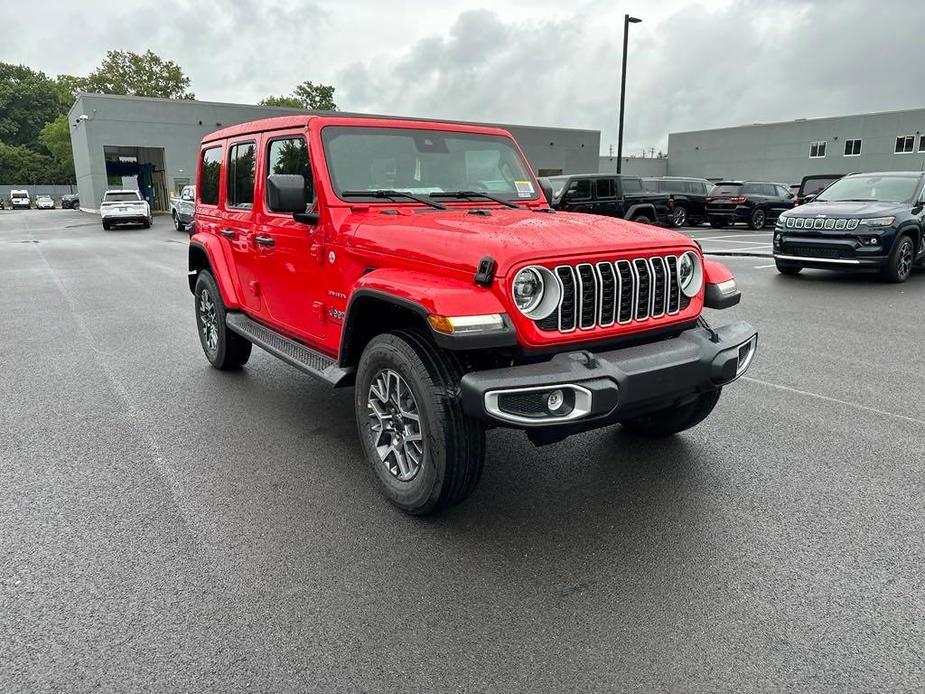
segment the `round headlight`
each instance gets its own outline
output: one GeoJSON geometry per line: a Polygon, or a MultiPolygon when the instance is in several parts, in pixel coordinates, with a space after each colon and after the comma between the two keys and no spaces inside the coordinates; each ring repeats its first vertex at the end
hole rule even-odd
{"type": "Polygon", "coordinates": [[[678,278],[681,291],[688,297],[693,297],[699,292],[702,285],[702,267],[698,256],[694,253],[689,251],[681,256],[678,263],[678,278]]]}
{"type": "Polygon", "coordinates": [[[518,272],[513,281],[513,296],[515,304],[523,313],[528,314],[536,308],[542,300],[544,291],[544,283],[540,272],[532,267],[528,267],[518,272]]]}

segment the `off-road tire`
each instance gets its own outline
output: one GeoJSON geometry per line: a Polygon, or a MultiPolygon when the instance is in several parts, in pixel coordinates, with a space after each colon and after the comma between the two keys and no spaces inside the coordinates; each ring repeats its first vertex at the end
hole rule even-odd
{"type": "Polygon", "coordinates": [[[238,370],[249,360],[253,344],[244,338],[228,329],[225,322],[226,310],[220,292],[212,275],[208,270],[202,270],[197,277],[194,294],[197,330],[205,356],[212,366],[220,370],[238,370]],[[210,347],[205,326],[203,304],[207,297],[214,308],[214,328],[216,332],[214,348],[210,347]]]}
{"type": "Polygon", "coordinates": [[[881,272],[882,277],[888,282],[897,283],[905,282],[911,274],[915,258],[915,242],[908,234],[897,237],[893,248],[881,272]]]}
{"type": "Polygon", "coordinates": [[[650,224],[652,223],[650,219],[647,215],[636,215],[632,220],[633,222],[643,224],[650,224]]]}
{"type": "Polygon", "coordinates": [[[483,425],[463,412],[459,396],[459,383],[464,371],[454,354],[438,348],[424,333],[413,330],[400,330],[376,336],[365,348],[359,362],[354,400],[358,432],[364,451],[382,492],[389,501],[409,514],[425,515],[437,512],[462,501],[473,492],[481,476],[485,454],[485,435],[483,425]],[[376,450],[371,418],[370,387],[375,377],[384,369],[396,372],[409,387],[416,403],[424,445],[421,465],[411,480],[401,481],[391,472],[376,450]]]}
{"type": "Polygon", "coordinates": [[[682,206],[676,206],[673,210],[671,216],[671,224],[676,228],[687,226],[688,220],[687,210],[682,206]]]}
{"type": "Polygon", "coordinates": [[[623,422],[622,426],[632,433],[652,438],[666,437],[691,428],[703,421],[713,410],[719,399],[722,389],[720,388],[700,395],[693,402],[680,406],[668,408],[636,419],[623,422]]]}
{"type": "Polygon", "coordinates": [[[174,211],[172,215],[174,226],[176,231],[181,232],[185,231],[185,227],[184,223],[179,220],[178,214],[174,211]]]}
{"type": "Polygon", "coordinates": [[[800,273],[803,268],[801,264],[790,261],[775,260],[776,269],[781,274],[790,276],[794,276],[800,273]]]}
{"type": "Polygon", "coordinates": [[[766,226],[767,220],[767,212],[761,208],[757,208],[750,214],[748,225],[753,230],[761,230],[766,226]]]}

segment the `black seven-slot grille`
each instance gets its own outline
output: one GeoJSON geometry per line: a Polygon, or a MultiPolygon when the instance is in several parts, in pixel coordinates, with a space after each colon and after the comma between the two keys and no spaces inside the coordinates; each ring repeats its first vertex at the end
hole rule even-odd
{"type": "Polygon", "coordinates": [[[634,322],[675,314],[689,305],[690,299],[681,293],[677,271],[678,257],[673,255],[625,260],[557,266],[553,271],[560,285],[560,304],[550,316],[536,322],[540,330],[566,332],[577,329],[590,329],[634,322]]]}

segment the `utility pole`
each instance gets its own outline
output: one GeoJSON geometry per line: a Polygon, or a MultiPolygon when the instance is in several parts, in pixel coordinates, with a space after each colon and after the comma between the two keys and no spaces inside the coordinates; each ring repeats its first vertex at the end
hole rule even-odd
{"type": "Polygon", "coordinates": [[[619,127],[618,136],[617,173],[622,173],[623,134],[624,130],[624,118],[625,96],[628,42],[628,29],[630,23],[639,23],[643,20],[625,14],[624,22],[623,45],[622,71],[620,101],[619,127]]]}

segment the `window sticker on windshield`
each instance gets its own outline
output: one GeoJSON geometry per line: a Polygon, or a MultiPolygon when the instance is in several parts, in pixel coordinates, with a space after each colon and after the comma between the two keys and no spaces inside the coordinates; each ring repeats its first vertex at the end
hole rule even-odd
{"type": "Polygon", "coordinates": [[[514,185],[519,197],[532,197],[534,194],[534,188],[531,181],[527,180],[515,180],[514,185]]]}

